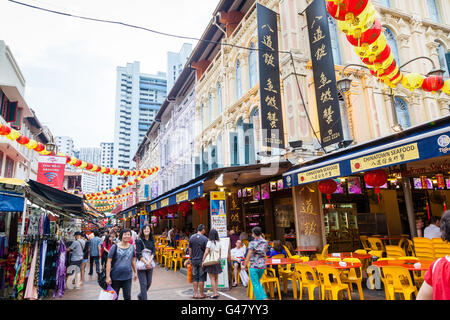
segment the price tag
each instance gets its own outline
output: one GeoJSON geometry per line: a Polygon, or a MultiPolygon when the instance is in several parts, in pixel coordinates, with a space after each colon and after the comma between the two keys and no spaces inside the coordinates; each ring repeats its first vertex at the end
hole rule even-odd
{"type": "Polygon", "coordinates": [[[341,256],[340,253],[332,253],[332,255],[331,253],[332,257],[340,257],[341,256]]]}
{"type": "Polygon", "coordinates": [[[272,263],[281,263],[281,259],[272,259],[272,263]]]}

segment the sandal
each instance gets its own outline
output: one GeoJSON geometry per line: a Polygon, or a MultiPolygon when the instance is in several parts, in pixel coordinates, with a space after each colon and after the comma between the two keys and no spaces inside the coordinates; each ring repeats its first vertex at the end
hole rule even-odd
{"type": "Polygon", "coordinates": [[[197,297],[197,299],[204,299],[208,297],[205,295],[197,297]]]}
{"type": "Polygon", "coordinates": [[[219,295],[215,295],[214,297],[214,295],[209,298],[214,299],[218,299],[219,297],[219,295]]]}

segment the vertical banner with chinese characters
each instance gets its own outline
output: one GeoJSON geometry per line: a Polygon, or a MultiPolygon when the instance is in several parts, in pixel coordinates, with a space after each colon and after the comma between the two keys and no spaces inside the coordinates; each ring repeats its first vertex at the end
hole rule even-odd
{"type": "Polygon", "coordinates": [[[260,90],[261,118],[261,126],[263,134],[263,145],[267,147],[278,148],[284,148],[284,141],[283,118],[280,89],[279,61],[278,44],[277,13],[257,3],[258,39],[259,78],[260,90]]]}
{"type": "Polygon", "coordinates": [[[38,166],[37,181],[41,183],[45,184],[51,187],[61,190],[63,189],[64,175],[64,171],[66,163],[66,158],[58,156],[44,156],[40,155],[38,161],[38,166]]]}
{"type": "Polygon", "coordinates": [[[343,134],[340,110],[333,57],[332,48],[325,1],[321,0],[314,0],[306,10],[307,21],[313,72],[320,133],[322,148],[337,143],[344,139],[343,134]]]}

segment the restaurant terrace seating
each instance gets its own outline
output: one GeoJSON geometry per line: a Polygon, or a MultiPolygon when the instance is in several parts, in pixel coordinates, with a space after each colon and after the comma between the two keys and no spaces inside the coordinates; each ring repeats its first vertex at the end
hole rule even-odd
{"type": "Polygon", "coordinates": [[[387,266],[383,268],[384,278],[387,285],[387,290],[389,293],[389,300],[396,300],[396,294],[402,294],[405,300],[413,300],[413,293],[416,298],[418,291],[412,280],[409,271],[405,268],[400,266],[387,266]]]}
{"type": "Polygon", "coordinates": [[[299,264],[295,264],[295,268],[299,275],[300,282],[299,287],[299,300],[302,300],[303,290],[307,288],[309,300],[314,300],[314,291],[317,287],[319,290],[319,298],[321,298],[321,285],[315,271],[311,266],[307,265],[299,264]]]}
{"type": "Polygon", "coordinates": [[[339,294],[346,291],[348,300],[351,300],[351,296],[349,286],[341,282],[339,271],[334,268],[330,266],[324,265],[318,265],[316,268],[319,275],[319,280],[323,289],[322,294],[322,300],[325,300],[326,297],[331,298],[331,300],[339,300],[339,294]]]}
{"type": "Polygon", "coordinates": [[[432,240],[427,238],[421,237],[414,237],[413,240],[415,255],[417,257],[423,259],[433,260],[435,259],[435,255],[432,240]]]}
{"type": "MultiPolygon", "coordinates": [[[[348,283],[351,291],[353,291],[353,284],[356,284],[359,293],[360,299],[360,300],[364,300],[364,296],[362,288],[362,268],[360,267],[358,268],[353,268],[349,269],[348,273],[342,273],[341,275],[341,279],[344,283],[348,283]]],[[[344,262],[353,263],[361,263],[361,260],[357,258],[344,258],[343,260],[344,262]]]]}
{"type": "Polygon", "coordinates": [[[385,245],[386,252],[386,256],[389,257],[397,258],[401,256],[405,256],[405,251],[400,246],[396,245],[385,245]]]}

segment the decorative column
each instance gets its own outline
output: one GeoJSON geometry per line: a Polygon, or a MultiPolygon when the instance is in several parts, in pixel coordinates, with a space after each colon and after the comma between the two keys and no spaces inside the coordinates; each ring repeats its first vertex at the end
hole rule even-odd
{"type": "Polygon", "coordinates": [[[249,71],[248,56],[248,52],[240,52],[239,55],[239,59],[241,67],[241,71],[242,89],[242,95],[244,95],[249,91],[250,87],[249,71]]]}

